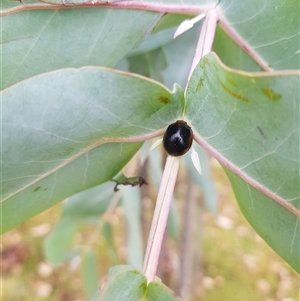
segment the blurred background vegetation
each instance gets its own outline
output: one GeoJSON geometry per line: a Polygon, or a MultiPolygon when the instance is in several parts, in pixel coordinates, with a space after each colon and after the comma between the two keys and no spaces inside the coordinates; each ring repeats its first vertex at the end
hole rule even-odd
{"type": "MultiPolygon", "coordinates": [[[[221,300],[240,301],[299,301],[299,275],[276,254],[253,230],[242,215],[235,200],[229,181],[219,163],[211,158],[209,162],[217,193],[218,204],[213,205],[213,210],[208,210],[201,190],[189,181],[189,176],[185,165],[181,164],[178,181],[175,190],[176,210],[170,223],[163,247],[158,276],[170,287],[186,301],[217,301],[221,300]],[[196,200],[186,207],[187,197],[196,200]],[[217,214],[213,214],[214,208],[217,214]]],[[[11,231],[1,236],[1,286],[2,300],[9,301],[78,301],[89,300],[96,286],[102,286],[105,282],[109,268],[117,264],[128,264],[128,227],[123,206],[108,206],[105,212],[97,222],[82,223],[74,233],[74,238],[70,247],[70,257],[59,264],[55,265],[47,261],[45,253],[45,241],[61,217],[61,213],[65,205],[65,201],[53,207],[11,231]]],[[[142,187],[140,226],[143,234],[143,245],[145,246],[155,202],[156,188],[152,180],[147,178],[148,185],[142,187]]]]}

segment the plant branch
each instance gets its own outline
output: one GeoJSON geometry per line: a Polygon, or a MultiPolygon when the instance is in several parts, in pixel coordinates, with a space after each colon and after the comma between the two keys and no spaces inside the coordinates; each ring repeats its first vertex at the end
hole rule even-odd
{"type": "Polygon", "coordinates": [[[148,3],[129,1],[124,1],[109,3],[97,2],[92,0],[88,3],[78,4],[52,4],[45,2],[33,4],[21,4],[17,6],[12,8],[6,9],[0,12],[0,16],[4,16],[26,10],[51,9],[66,9],[73,8],[94,7],[117,8],[142,10],[158,12],[163,13],[186,14],[191,15],[196,15],[201,13],[205,13],[214,8],[216,5],[175,5],[156,3],[148,3]]]}
{"type": "Polygon", "coordinates": [[[147,247],[144,262],[143,272],[147,278],[148,282],[154,281],[156,274],[159,258],[162,243],[170,209],[174,189],[178,171],[179,167],[179,160],[177,157],[169,156],[168,155],[160,186],[156,203],[154,214],[148,239],[147,247]]]}
{"type": "Polygon", "coordinates": [[[193,262],[192,245],[193,223],[195,221],[193,218],[193,213],[195,209],[194,188],[191,177],[188,173],[186,181],[187,185],[186,190],[186,199],[184,204],[183,213],[183,222],[181,235],[180,239],[179,276],[179,281],[178,294],[181,298],[185,300],[189,300],[192,294],[191,290],[193,281],[192,280],[192,266],[193,262]]]}
{"type": "Polygon", "coordinates": [[[198,64],[201,58],[208,53],[211,52],[212,47],[215,35],[216,27],[218,21],[218,17],[217,13],[215,9],[213,9],[208,12],[206,17],[201,28],[197,46],[192,64],[185,89],[185,93],[190,79],[190,78],[195,68],[198,64]]]}

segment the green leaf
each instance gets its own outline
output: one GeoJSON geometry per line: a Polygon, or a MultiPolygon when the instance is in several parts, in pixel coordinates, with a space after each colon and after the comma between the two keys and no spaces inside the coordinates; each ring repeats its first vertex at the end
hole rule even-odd
{"type": "Polygon", "coordinates": [[[142,227],[141,222],[141,197],[139,189],[136,187],[121,187],[122,195],[122,203],[124,210],[124,214],[126,219],[127,227],[127,252],[127,263],[137,268],[142,269],[144,252],[143,245],[143,240],[141,231],[142,227]]]}
{"type": "Polygon", "coordinates": [[[173,37],[176,28],[172,28],[155,34],[147,35],[144,42],[140,44],[138,48],[132,50],[127,57],[130,63],[130,70],[152,78],[161,82],[165,85],[170,88],[176,83],[183,87],[186,84],[196,47],[198,37],[202,22],[200,22],[187,32],[181,35],[174,40],[173,37]]]}
{"type": "Polygon", "coordinates": [[[284,259],[300,274],[300,260],[299,256],[300,252],[300,244],[299,240],[300,234],[300,224],[299,217],[284,208],[273,200],[251,186],[226,168],[224,168],[230,180],[240,207],[245,217],[261,237],[284,259]]]}
{"type": "Polygon", "coordinates": [[[137,73],[154,79],[158,81],[163,82],[161,73],[167,66],[167,62],[162,48],[161,47],[154,50],[150,51],[146,53],[139,54],[135,56],[129,56],[128,59],[130,66],[129,68],[131,72],[137,73]]]}
{"type": "Polygon", "coordinates": [[[213,51],[217,53],[222,62],[229,67],[247,71],[252,72],[258,71],[262,71],[262,69],[243,49],[236,44],[226,32],[222,29],[220,25],[217,26],[215,38],[213,46],[213,51]]]}
{"type": "MultiPolygon", "coordinates": [[[[193,73],[186,95],[187,101],[186,116],[194,130],[196,141],[218,159],[223,165],[243,179],[248,184],[244,186],[243,193],[238,193],[238,201],[242,208],[251,207],[253,203],[247,197],[250,187],[261,192],[270,201],[264,205],[264,211],[273,212],[291,246],[299,246],[299,236],[295,236],[295,231],[299,222],[299,211],[300,207],[299,196],[299,87],[299,73],[295,71],[289,71],[269,73],[247,73],[230,69],[223,65],[213,53],[204,57],[193,73]],[[292,228],[289,219],[292,214],[294,223],[292,228]]],[[[298,269],[299,253],[290,250],[283,253],[283,241],[277,239],[277,231],[272,230],[273,221],[266,218],[265,223],[269,223],[268,231],[262,231],[261,217],[256,210],[250,210],[247,216],[249,221],[251,213],[251,223],[267,242],[272,241],[272,248],[282,256],[294,269],[298,269]]]]}
{"type": "Polygon", "coordinates": [[[103,184],[89,189],[70,197],[64,205],[61,216],[50,235],[45,239],[44,249],[47,261],[57,265],[70,259],[70,255],[72,252],[72,244],[75,235],[82,225],[93,222],[99,222],[99,217],[105,212],[114,192],[114,184],[111,182],[107,182],[103,184]]]}
{"type": "Polygon", "coordinates": [[[183,87],[185,87],[195,52],[200,30],[202,23],[202,21],[194,25],[194,27],[178,37],[170,43],[164,47],[164,51],[167,58],[168,67],[163,71],[164,84],[168,87],[172,87],[174,81],[183,87]]]}
{"type": "Polygon", "coordinates": [[[63,218],[56,224],[54,229],[51,233],[46,239],[44,245],[45,256],[48,262],[50,262],[55,265],[57,265],[70,260],[72,242],[74,238],[76,233],[78,230],[80,225],[78,220],[69,218],[63,218]]]}
{"type": "MultiPolygon", "coordinates": [[[[207,5],[208,0],[183,0],[185,1],[179,0],[163,0],[165,1],[157,0],[143,0],[138,2],[144,7],[148,5],[146,4],[161,4],[162,2],[166,5],[167,4],[171,6],[172,5],[180,6],[181,5],[186,5],[195,6],[195,4],[200,5],[207,5]]],[[[87,2],[84,0],[63,0],[66,4],[70,5],[77,4],[84,4],[87,2]]],[[[120,2],[120,0],[99,0],[96,2],[94,3],[107,4],[115,2],[120,2]]],[[[46,0],[45,3],[60,4],[62,3],[62,0],[46,0]]],[[[208,1],[212,3],[218,3],[218,0],[212,0],[208,1]]],[[[38,0],[25,0],[27,1],[38,2],[38,0]]]]}
{"type": "Polygon", "coordinates": [[[175,297],[171,290],[161,283],[155,282],[150,282],[147,288],[147,292],[146,296],[145,301],[179,301],[179,299],[175,297]]]}
{"type": "Polygon", "coordinates": [[[9,230],[29,218],[71,195],[109,180],[125,165],[141,145],[140,141],[151,138],[162,133],[166,125],[182,115],[183,92],[178,85],[172,93],[156,82],[137,76],[102,68],[67,69],[44,74],[30,79],[3,91],[2,96],[2,191],[2,232],[9,230]]]}
{"type": "Polygon", "coordinates": [[[109,271],[109,276],[108,281],[104,287],[98,300],[99,301],[107,301],[114,300],[123,301],[121,300],[140,301],[144,300],[147,301],[178,301],[179,299],[175,298],[173,294],[167,287],[162,284],[158,282],[150,282],[147,287],[147,280],[145,276],[139,271],[130,266],[114,266],[109,271]]]}
{"type": "Polygon", "coordinates": [[[140,301],[143,297],[146,289],[147,283],[146,277],[137,270],[133,269],[126,268],[121,270],[123,271],[116,272],[111,276],[109,280],[104,287],[98,300],[99,301],[116,301],[114,300],[123,301],[140,301]]]}
{"type": "Polygon", "coordinates": [[[108,279],[112,279],[115,275],[119,273],[128,271],[129,270],[136,270],[135,268],[129,265],[118,265],[111,267],[109,270],[108,275],[108,279]]]}
{"type": "Polygon", "coordinates": [[[112,67],[137,44],[139,43],[149,26],[158,18],[160,14],[147,11],[125,10],[101,8],[82,8],[52,9],[32,10],[21,11],[25,6],[17,1],[7,1],[18,3],[18,9],[13,13],[9,13],[1,18],[1,49],[2,65],[1,70],[4,75],[1,80],[1,90],[29,77],[45,72],[68,67],[80,67],[88,65],[94,65],[112,67]]]}
{"type": "Polygon", "coordinates": [[[189,15],[177,14],[165,14],[159,21],[155,27],[153,28],[152,33],[154,34],[160,31],[171,28],[177,26],[182,22],[185,20],[192,18],[194,16],[189,15]]]}
{"type": "MultiPolygon", "coordinates": [[[[267,65],[274,69],[299,69],[300,62],[299,43],[299,0],[284,1],[278,0],[273,0],[259,1],[261,0],[247,1],[233,0],[231,1],[220,1],[219,8],[224,16],[222,16],[221,25],[223,28],[228,26],[230,30],[234,31],[239,35],[245,46],[253,52],[260,58],[265,61],[267,65]]],[[[224,48],[222,52],[228,52],[228,48],[224,48]]]]}
{"type": "Polygon", "coordinates": [[[98,287],[98,289],[94,295],[89,301],[97,301],[100,295],[100,290],[98,287]]]}
{"type": "Polygon", "coordinates": [[[110,181],[84,191],[74,195],[70,197],[64,205],[62,213],[62,218],[79,219],[89,221],[98,221],[100,216],[106,211],[109,204],[114,194],[114,183],[110,181]]]}
{"type": "Polygon", "coordinates": [[[83,256],[80,268],[84,288],[89,299],[93,297],[98,288],[98,280],[99,276],[98,275],[96,254],[94,250],[90,250],[83,256]]]}
{"type": "Polygon", "coordinates": [[[105,239],[107,244],[110,256],[112,260],[115,264],[118,264],[119,262],[118,254],[114,243],[113,234],[113,230],[112,226],[110,222],[104,222],[103,227],[102,225],[101,233],[105,239]]]}
{"type": "Polygon", "coordinates": [[[130,51],[128,55],[129,57],[134,56],[152,51],[158,49],[163,46],[173,41],[173,36],[176,28],[172,28],[152,35],[150,31],[148,31],[143,42],[136,48],[134,48],[130,51]]]}

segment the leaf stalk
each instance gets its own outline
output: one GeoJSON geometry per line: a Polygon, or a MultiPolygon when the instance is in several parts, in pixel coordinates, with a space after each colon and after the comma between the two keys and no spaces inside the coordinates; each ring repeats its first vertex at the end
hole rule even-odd
{"type": "Polygon", "coordinates": [[[159,258],[161,248],[163,240],[164,234],[168,219],[174,189],[178,172],[179,166],[179,160],[177,157],[169,156],[168,155],[160,186],[156,203],[154,214],[148,239],[146,252],[144,260],[143,272],[147,278],[148,282],[154,281],[156,274],[159,258]]]}
{"type": "Polygon", "coordinates": [[[201,28],[199,37],[195,53],[190,71],[187,82],[186,89],[187,89],[190,78],[195,68],[198,64],[202,57],[210,52],[211,52],[214,39],[215,35],[216,27],[218,21],[218,17],[216,9],[213,9],[208,12],[201,28]]]}

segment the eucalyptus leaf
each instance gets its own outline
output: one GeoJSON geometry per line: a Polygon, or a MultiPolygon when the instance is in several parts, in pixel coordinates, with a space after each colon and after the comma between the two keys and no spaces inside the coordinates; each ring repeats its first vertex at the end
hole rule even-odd
{"type": "MultiPolygon", "coordinates": [[[[295,235],[295,230],[299,222],[299,211],[300,207],[299,196],[299,87],[299,71],[290,71],[267,73],[247,73],[231,69],[223,65],[213,53],[205,56],[195,70],[189,84],[186,95],[187,100],[186,117],[193,127],[196,141],[218,159],[223,165],[243,179],[246,183],[243,193],[239,192],[238,200],[242,208],[253,206],[247,196],[254,189],[263,194],[270,201],[265,203],[264,211],[273,212],[281,226],[286,239],[299,247],[299,236],[295,235]],[[290,214],[294,221],[291,227],[290,214]]],[[[299,254],[296,247],[295,251],[282,252],[284,242],[276,238],[278,234],[271,225],[274,221],[267,218],[264,223],[269,224],[268,228],[260,221],[261,217],[256,210],[249,210],[246,217],[267,242],[294,268],[298,270],[299,254]],[[261,227],[266,228],[263,232],[261,227]]]]}
{"type": "Polygon", "coordinates": [[[96,253],[94,250],[90,250],[84,254],[81,262],[80,269],[81,274],[83,282],[83,283],[87,296],[89,299],[93,297],[97,291],[98,287],[98,279],[99,277],[97,267],[97,260],[96,253]]]}
{"type": "Polygon", "coordinates": [[[273,200],[251,186],[229,170],[224,167],[232,185],[237,200],[242,212],[251,225],[266,242],[300,274],[300,244],[299,240],[300,234],[300,226],[299,217],[288,210],[287,210],[273,200]]]}
{"type": "MultiPolygon", "coordinates": [[[[102,8],[82,8],[54,9],[50,9],[18,11],[14,13],[9,13],[1,18],[2,43],[1,48],[2,63],[1,70],[4,75],[0,80],[1,90],[29,77],[49,71],[69,67],[80,67],[90,65],[112,67],[135,46],[141,42],[144,34],[154,21],[159,17],[159,13],[144,11],[121,10],[102,8]]],[[[18,3],[19,10],[25,6],[17,1],[7,1],[18,3]]]]}
{"type": "Polygon", "coordinates": [[[188,19],[189,19],[193,17],[189,15],[175,14],[165,14],[165,15],[161,17],[161,18],[152,31],[153,34],[163,30],[171,28],[177,26],[182,22],[188,19]]]}
{"type": "Polygon", "coordinates": [[[87,220],[87,221],[96,219],[98,221],[100,216],[105,213],[114,195],[114,183],[111,181],[107,182],[74,195],[67,199],[67,200],[64,204],[62,214],[62,218],[78,219],[87,220]]]}
{"type": "Polygon", "coordinates": [[[100,295],[100,290],[98,287],[98,289],[94,295],[91,299],[88,300],[90,301],[97,301],[100,295]]]}
{"type": "Polygon", "coordinates": [[[103,68],[86,68],[78,69],[67,69],[36,76],[2,92],[2,174],[2,231],[4,232],[69,196],[109,180],[123,167],[140,147],[142,141],[160,134],[171,121],[182,115],[183,91],[178,87],[172,92],[155,82],[145,78],[103,68]]]}
{"type": "Polygon", "coordinates": [[[64,262],[68,262],[71,258],[72,252],[72,243],[76,233],[80,226],[80,220],[76,219],[68,218],[64,218],[59,220],[59,221],[55,226],[51,233],[46,239],[44,243],[44,247],[45,257],[47,261],[55,265],[58,265],[64,262]]]}
{"type": "Polygon", "coordinates": [[[101,233],[105,239],[108,247],[109,253],[113,263],[115,264],[119,264],[119,259],[117,251],[115,245],[113,237],[113,228],[110,222],[104,222],[102,226],[101,233]]]}
{"type": "Polygon", "coordinates": [[[266,65],[274,69],[299,69],[300,63],[299,40],[299,0],[284,1],[278,0],[270,0],[262,1],[258,0],[252,1],[228,0],[230,1],[220,1],[219,8],[222,15],[221,26],[231,29],[238,34],[243,42],[244,49],[247,48],[258,57],[264,61],[266,65]]]}
{"type": "Polygon", "coordinates": [[[143,298],[147,284],[146,277],[137,270],[133,269],[122,269],[122,271],[113,273],[110,278],[102,290],[98,301],[116,301],[114,300],[123,301],[129,301],[127,300],[135,301],[139,301],[143,298]]]}
{"type": "Polygon", "coordinates": [[[183,87],[186,83],[195,51],[198,37],[202,22],[199,22],[189,31],[175,39],[173,37],[176,28],[172,28],[151,35],[147,34],[143,43],[140,44],[138,48],[132,50],[127,56],[130,65],[129,70],[136,73],[158,80],[171,89],[175,82],[183,87]]]}
{"type": "MultiPolygon", "coordinates": [[[[164,0],[165,5],[166,4],[173,5],[195,5],[193,6],[200,5],[206,5],[208,1],[206,0],[183,0],[185,1],[179,0],[164,0]]],[[[93,1],[79,0],[47,0],[44,2],[48,3],[57,4],[61,4],[65,2],[67,4],[84,4],[88,2],[92,2],[93,1]]],[[[137,2],[139,2],[143,5],[152,4],[161,4],[162,0],[141,0],[137,2]]],[[[95,0],[94,3],[107,4],[115,2],[116,3],[120,1],[121,0],[95,0]]],[[[212,3],[218,3],[218,0],[211,0],[212,3]]],[[[37,2],[39,0],[26,0],[29,1],[37,2]]]]}
{"type": "Polygon", "coordinates": [[[161,283],[155,282],[150,282],[148,285],[147,289],[147,293],[145,299],[145,301],[179,301],[179,299],[174,296],[173,292],[166,287],[166,286],[161,283]]]}
{"type": "Polygon", "coordinates": [[[121,187],[122,197],[122,202],[124,210],[124,214],[126,219],[127,229],[127,249],[128,247],[127,256],[127,260],[128,264],[137,268],[142,269],[143,261],[143,257],[144,251],[143,244],[141,220],[140,216],[141,212],[141,196],[138,187],[121,187]]]}
{"type": "Polygon", "coordinates": [[[164,84],[168,87],[172,87],[174,81],[183,87],[187,84],[187,80],[188,76],[195,52],[200,30],[202,25],[202,21],[198,22],[200,23],[195,24],[193,28],[178,37],[170,43],[165,46],[164,49],[168,64],[168,66],[163,72],[164,84]]]}
{"type": "Polygon", "coordinates": [[[223,63],[229,67],[238,69],[251,72],[263,71],[261,67],[258,63],[253,60],[241,47],[234,42],[231,38],[221,27],[222,26],[217,26],[215,38],[213,46],[213,50],[219,57],[223,63]]]}
{"type": "Polygon", "coordinates": [[[136,73],[149,77],[158,81],[163,82],[161,72],[167,67],[167,63],[164,52],[162,47],[161,47],[154,50],[144,53],[133,56],[129,56],[128,59],[130,66],[130,71],[136,73]]]}
{"type": "Polygon", "coordinates": [[[82,226],[89,223],[99,223],[99,218],[106,210],[111,200],[114,193],[114,186],[113,182],[107,182],[103,184],[89,189],[72,196],[64,203],[61,216],[51,233],[46,239],[44,245],[44,249],[47,261],[57,265],[69,260],[70,254],[72,251],[72,245],[76,232],[79,231],[82,226]]]}
{"type": "Polygon", "coordinates": [[[165,286],[159,282],[151,282],[147,284],[147,280],[145,276],[139,271],[130,266],[116,266],[111,268],[109,272],[109,277],[107,282],[104,286],[98,301],[123,300],[138,301],[151,301],[149,300],[158,301],[178,301],[179,299],[175,298],[172,292],[165,286]]]}
{"type": "MultiPolygon", "coordinates": [[[[195,70],[187,89],[185,107],[182,89],[177,87],[172,93],[159,84],[144,78],[100,68],[57,69],[90,65],[115,66],[127,53],[147,55],[147,51],[157,49],[166,56],[168,67],[160,74],[166,63],[161,55],[154,72],[150,73],[170,87],[175,82],[185,85],[197,37],[197,29],[193,28],[173,42],[170,34],[176,29],[162,31],[139,47],[145,33],[155,27],[154,23],[166,10],[181,14],[189,13],[193,16],[215,6],[219,19],[214,48],[224,63],[231,67],[247,71],[299,69],[299,1],[262,0],[244,1],[194,0],[100,1],[96,4],[82,0],[32,0],[14,1],[2,0],[1,5],[2,44],[1,51],[1,89],[5,89],[1,95],[1,132],[2,212],[1,231],[5,232],[70,195],[110,180],[130,159],[145,140],[161,134],[166,126],[185,115],[194,130],[196,140],[222,163],[229,177],[242,211],[250,223],[275,251],[279,253],[295,270],[299,271],[299,188],[299,73],[295,71],[264,73],[249,73],[228,68],[212,55],[206,56],[195,70]],[[127,9],[118,9],[124,5],[127,9]]],[[[124,287],[129,297],[138,298],[145,280],[138,271],[129,269],[117,275],[107,287],[105,295],[108,300],[122,300],[114,289],[124,287]],[[134,286],[133,296],[128,290],[134,286]]],[[[59,225],[65,240],[55,251],[55,240],[51,255],[58,261],[65,260],[74,234],[82,218],[75,221],[65,220],[59,225]]],[[[170,20],[167,15],[165,25],[161,22],[156,28],[166,28],[176,24],[181,17],[170,20]]]]}
{"type": "Polygon", "coordinates": [[[112,279],[113,277],[119,273],[120,273],[132,270],[136,270],[137,269],[129,265],[118,265],[111,267],[109,270],[108,275],[108,279],[112,279]]]}

